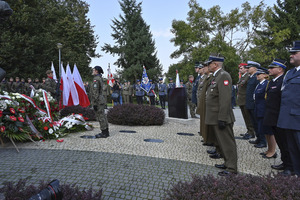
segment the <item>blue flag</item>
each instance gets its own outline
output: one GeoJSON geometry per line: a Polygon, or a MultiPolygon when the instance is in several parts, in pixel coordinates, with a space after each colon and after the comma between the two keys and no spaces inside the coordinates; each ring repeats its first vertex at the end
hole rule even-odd
{"type": "Polygon", "coordinates": [[[151,86],[151,84],[150,83],[147,75],[145,65],[143,68],[143,72],[141,84],[141,88],[147,93],[149,93],[151,86]]]}

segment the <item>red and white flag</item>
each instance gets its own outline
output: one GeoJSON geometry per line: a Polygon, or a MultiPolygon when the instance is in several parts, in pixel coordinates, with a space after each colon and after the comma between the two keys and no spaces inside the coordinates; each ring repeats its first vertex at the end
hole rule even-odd
{"type": "Polygon", "coordinates": [[[63,67],[63,65],[61,65],[61,76],[60,89],[62,92],[62,104],[63,106],[67,106],[68,105],[69,97],[70,93],[69,84],[65,71],[63,67]]]}
{"type": "Polygon", "coordinates": [[[75,63],[73,71],[73,76],[75,87],[76,87],[79,99],[79,103],[82,107],[86,107],[90,105],[90,102],[84,86],[82,79],[75,63]]]}
{"type": "Polygon", "coordinates": [[[51,71],[53,71],[53,79],[57,82],[58,82],[55,70],[53,63],[52,61],[51,64],[51,71]]]}
{"type": "Polygon", "coordinates": [[[113,84],[115,80],[114,79],[110,69],[110,63],[107,70],[108,71],[107,80],[107,84],[111,86],[109,87],[113,87],[113,84]]]}
{"type": "Polygon", "coordinates": [[[72,106],[75,105],[75,106],[79,104],[79,99],[78,94],[74,83],[73,76],[69,65],[68,63],[66,71],[66,75],[68,80],[69,86],[69,93],[70,93],[69,97],[68,106],[72,106]]]}

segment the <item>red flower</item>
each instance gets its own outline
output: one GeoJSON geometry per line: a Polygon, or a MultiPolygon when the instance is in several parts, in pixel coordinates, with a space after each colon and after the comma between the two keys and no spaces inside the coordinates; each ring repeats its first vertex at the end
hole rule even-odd
{"type": "Polygon", "coordinates": [[[15,114],[15,110],[12,108],[10,108],[10,112],[13,114],[15,114]]]}
{"type": "Polygon", "coordinates": [[[20,122],[24,122],[24,118],[22,117],[18,117],[18,119],[20,122]]]}
{"type": "Polygon", "coordinates": [[[50,123],[49,126],[52,127],[53,127],[53,124],[50,123]]]}
{"type": "Polygon", "coordinates": [[[6,129],[5,126],[1,126],[0,129],[1,132],[3,133],[5,130],[6,129]]]}
{"type": "Polygon", "coordinates": [[[80,116],[84,116],[80,113],[79,114],[80,116]]]}
{"type": "MultiPolygon", "coordinates": [[[[18,111],[22,113],[26,113],[25,112],[24,110],[19,108],[18,111]]],[[[26,108],[25,107],[25,109],[26,109],[26,108]]]]}
{"type": "Polygon", "coordinates": [[[84,117],[84,120],[88,120],[89,118],[88,117],[84,117]]]}
{"type": "Polygon", "coordinates": [[[20,127],[19,126],[19,131],[24,132],[24,130],[20,127]]]}
{"type": "Polygon", "coordinates": [[[18,119],[14,116],[10,116],[10,118],[12,121],[16,121],[18,119]]]}
{"type": "Polygon", "coordinates": [[[3,113],[0,109],[0,117],[4,116],[3,115],[3,113]]]}
{"type": "Polygon", "coordinates": [[[46,125],[44,128],[45,132],[46,131],[49,129],[46,125]]]}

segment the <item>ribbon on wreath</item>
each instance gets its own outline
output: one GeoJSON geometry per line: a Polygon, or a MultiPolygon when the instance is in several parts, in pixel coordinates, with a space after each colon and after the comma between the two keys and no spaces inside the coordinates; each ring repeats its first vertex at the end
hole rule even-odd
{"type": "Polygon", "coordinates": [[[26,101],[32,104],[34,108],[38,110],[42,115],[46,115],[47,114],[46,111],[43,110],[38,107],[35,102],[32,98],[27,96],[28,95],[22,94],[20,94],[21,98],[25,99],[26,101]]]}

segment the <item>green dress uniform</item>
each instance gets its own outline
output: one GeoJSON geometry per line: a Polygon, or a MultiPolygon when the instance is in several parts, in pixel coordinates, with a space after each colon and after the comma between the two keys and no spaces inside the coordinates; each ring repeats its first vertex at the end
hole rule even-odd
{"type": "Polygon", "coordinates": [[[189,80],[185,85],[187,96],[187,102],[189,106],[190,112],[191,117],[194,118],[195,118],[195,114],[196,104],[195,105],[192,101],[192,94],[193,82],[192,84],[189,80]]]}
{"type": "Polygon", "coordinates": [[[130,103],[129,93],[130,87],[128,84],[124,84],[123,89],[123,103],[126,104],[130,103]]]}
{"type": "Polygon", "coordinates": [[[202,74],[204,75],[201,75],[198,81],[197,92],[197,103],[196,114],[200,114],[200,109],[198,105],[199,103],[201,93],[203,85],[204,80],[206,77],[206,75],[202,74]]]}
{"type": "Polygon", "coordinates": [[[220,69],[215,72],[209,85],[207,89],[206,102],[206,107],[205,122],[208,126],[209,131],[212,131],[215,135],[218,143],[220,147],[221,153],[223,156],[225,161],[226,171],[233,173],[237,173],[237,149],[233,131],[233,124],[235,120],[231,105],[232,80],[230,74],[223,70],[224,69],[220,69]]]}
{"type": "Polygon", "coordinates": [[[105,99],[103,95],[103,80],[101,75],[99,74],[95,76],[94,77],[92,84],[90,88],[91,96],[91,104],[94,109],[96,113],[97,120],[98,120],[100,125],[100,129],[103,133],[103,131],[108,129],[108,124],[106,115],[104,111],[105,109],[105,99]]]}
{"type": "Polygon", "coordinates": [[[238,87],[237,99],[236,102],[239,107],[240,107],[243,118],[247,129],[247,133],[251,135],[255,135],[255,133],[253,125],[248,111],[245,106],[246,104],[246,99],[247,83],[250,77],[248,73],[244,73],[246,74],[243,74],[237,83],[238,87]]]}
{"type": "Polygon", "coordinates": [[[203,136],[204,143],[215,143],[214,137],[210,135],[209,137],[207,130],[207,126],[205,123],[206,105],[206,95],[207,89],[210,83],[212,78],[212,74],[210,74],[206,76],[203,82],[199,102],[197,109],[199,108],[200,118],[200,131],[202,138],[203,136]]]}

